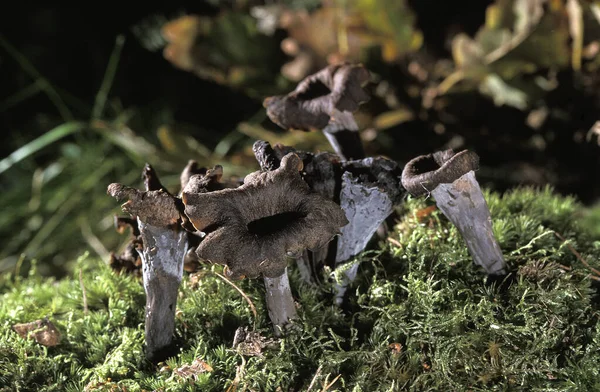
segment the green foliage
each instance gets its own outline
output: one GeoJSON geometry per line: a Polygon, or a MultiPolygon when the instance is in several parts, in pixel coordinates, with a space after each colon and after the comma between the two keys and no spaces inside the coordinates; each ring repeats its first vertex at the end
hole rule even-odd
{"type": "Polygon", "coordinates": [[[536,74],[543,75],[550,71],[554,72],[570,68],[579,71],[583,68],[588,71],[594,71],[597,67],[597,61],[587,61],[582,54],[583,46],[600,38],[598,4],[576,0],[564,2],[552,1],[544,8],[545,1],[537,0],[498,0],[488,7],[486,15],[486,24],[480,28],[474,39],[463,33],[457,35],[452,42],[452,49],[456,70],[439,85],[439,91],[445,93],[462,81],[462,90],[477,89],[482,93],[491,97],[498,106],[505,104],[523,110],[534,107],[537,99],[542,97],[549,88],[545,87],[540,78],[530,77],[536,74]]]}
{"type": "Polygon", "coordinates": [[[550,188],[536,190],[523,188],[500,195],[486,191],[495,230],[512,273],[503,281],[488,280],[472,262],[458,232],[438,210],[424,214],[432,199],[408,199],[399,210],[402,217],[390,236],[392,245],[382,245],[361,257],[361,270],[344,310],[332,305],[332,280],[319,289],[303,284],[292,266],[290,278],[300,309],[297,325],[285,339],[274,339],[264,303],[264,289],[259,281],[235,282],[256,307],[257,315],[236,289],[216,275],[215,266],[207,266],[197,274],[183,278],[176,321],[176,338],[181,349],[178,355],[155,367],[143,360],[144,293],[140,282],[130,276],[114,274],[105,264],[85,255],[78,260],[72,277],[57,281],[39,276],[34,263],[26,278],[13,273],[0,280],[0,391],[13,390],[119,390],[208,391],[227,390],[306,390],[314,377],[313,391],[332,383],[328,390],[377,391],[412,390],[488,390],[566,391],[597,390],[600,335],[596,287],[592,272],[572,250],[592,267],[599,268],[600,243],[592,241],[577,219],[581,207],[574,199],[556,196],[550,188]],[[48,316],[62,333],[60,345],[48,348],[19,336],[11,330],[12,324],[31,321],[48,316]],[[245,327],[262,335],[254,353],[231,348],[236,328],[245,327]],[[202,369],[189,378],[180,370],[196,361],[202,369]]]}
{"type": "MultiPolygon", "coordinates": [[[[4,189],[0,196],[0,205],[9,206],[0,216],[0,236],[9,239],[0,251],[0,272],[12,269],[20,259],[37,259],[41,261],[39,268],[42,275],[63,274],[72,269],[72,261],[86,248],[91,248],[106,261],[109,257],[109,251],[117,249],[125,239],[114,235],[113,216],[122,212],[106,192],[107,185],[117,180],[132,184],[141,182],[141,169],[147,161],[161,174],[161,181],[170,189],[177,192],[179,184],[179,174],[189,159],[195,159],[202,165],[214,162],[213,152],[181,129],[173,133],[168,113],[122,108],[117,100],[108,99],[123,44],[122,37],[117,38],[113,53],[108,62],[104,78],[93,105],[85,105],[78,119],[74,120],[75,105],[67,105],[49,82],[41,76],[25,58],[0,36],[0,44],[28,73],[35,83],[45,87],[42,91],[54,101],[62,118],[51,122],[55,126],[33,140],[29,140],[0,162],[0,172],[4,189]],[[155,135],[138,131],[146,128],[156,129],[155,135]]],[[[246,173],[247,167],[242,170],[235,164],[222,162],[229,175],[246,173]]],[[[225,138],[217,147],[216,155],[225,155],[231,146],[224,146],[230,141],[225,138]]]]}

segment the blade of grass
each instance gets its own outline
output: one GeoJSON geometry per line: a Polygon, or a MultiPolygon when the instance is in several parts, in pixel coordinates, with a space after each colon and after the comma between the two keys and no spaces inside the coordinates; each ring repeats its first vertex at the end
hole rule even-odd
{"type": "Polygon", "coordinates": [[[92,120],[98,119],[102,116],[106,103],[109,92],[112,86],[119,62],[122,49],[124,45],[125,39],[123,35],[119,35],[116,39],[115,45],[111,54],[104,76],[101,86],[96,96],[92,112],[92,120]]]}
{"type": "Polygon", "coordinates": [[[50,219],[48,219],[33,238],[28,243],[23,253],[33,257],[37,254],[37,250],[42,244],[54,231],[71,211],[81,202],[86,195],[86,192],[93,188],[98,182],[103,177],[114,168],[115,163],[112,161],[107,161],[94,172],[89,175],[62,205],[50,219]]]}
{"type": "Polygon", "coordinates": [[[73,121],[62,124],[56,127],[30,142],[16,150],[7,157],[0,161],[0,174],[7,170],[15,164],[28,157],[47,146],[67,136],[83,130],[86,125],[82,122],[77,122],[73,121]]]}
{"type": "Polygon", "coordinates": [[[21,67],[40,87],[46,94],[57,109],[64,121],[73,121],[74,117],[70,110],[61,97],[48,80],[40,74],[40,72],[32,65],[30,61],[6,40],[2,34],[0,34],[0,46],[4,48],[9,54],[21,67]]]}
{"type": "Polygon", "coordinates": [[[36,96],[41,90],[42,92],[42,87],[38,81],[36,81],[14,94],[10,96],[0,103],[0,112],[6,111],[8,109],[15,106],[31,97],[36,96]]]}

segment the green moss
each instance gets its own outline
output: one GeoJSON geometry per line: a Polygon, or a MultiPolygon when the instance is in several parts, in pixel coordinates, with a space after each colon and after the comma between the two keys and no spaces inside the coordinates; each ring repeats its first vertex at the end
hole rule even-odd
{"type": "Polygon", "coordinates": [[[40,277],[34,266],[27,277],[5,276],[0,284],[0,391],[24,391],[103,390],[222,391],[234,385],[240,390],[305,390],[315,377],[314,391],[335,380],[329,390],[374,391],[415,390],[480,390],[575,391],[600,389],[600,335],[596,286],[590,271],[570,249],[575,249],[593,267],[600,268],[600,242],[594,241],[579,225],[580,206],[574,199],[555,196],[551,189],[518,189],[503,195],[486,193],[494,221],[494,228],[512,273],[504,281],[490,281],[473,265],[459,233],[438,210],[426,215],[424,208],[435,203],[430,199],[410,199],[399,209],[402,217],[387,241],[360,257],[360,278],[352,285],[348,303],[341,310],[333,305],[333,278],[318,289],[302,283],[295,268],[291,268],[291,279],[301,318],[287,339],[274,340],[263,300],[264,288],[259,280],[236,282],[256,307],[257,317],[240,293],[214,273],[216,267],[207,267],[193,279],[184,278],[178,303],[177,332],[180,354],[155,367],[143,360],[144,293],[140,282],[129,276],[114,274],[104,263],[85,256],[81,257],[71,277],[58,281],[40,277]],[[63,334],[59,346],[47,347],[18,336],[11,328],[12,324],[32,321],[47,316],[63,334]],[[231,348],[236,328],[245,326],[266,338],[257,355],[245,355],[231,348]],[[174,370],[197,360],[201,360],[205,370],[190,379],[174,370]],[[81,268],[87,303],[86,313],[79,273],[81,268]],[[567,242],[553,234],[557,231],[567,242]]]}

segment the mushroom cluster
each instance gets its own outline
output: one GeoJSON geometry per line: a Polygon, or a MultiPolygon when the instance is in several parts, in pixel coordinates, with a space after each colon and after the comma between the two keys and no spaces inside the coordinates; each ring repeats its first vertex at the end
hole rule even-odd
{"type": "Polygon", "coordinates": [[[234,279],[263,277],[266,289],[266,302],[276,335],[280,335],[296,316],[296,307],[292,296],[287,273],[288,256],[324,246],[348,223],[344,213],[336,203],[311,190],[300,174],[304,164],[296,154],[290,153],[283,157],[277,169],[270,171],[261,170],[248,174],[240,186],[226,187],[219,181],[222,175],[222,166],[216,166],[212,169],[199,169],[191,162],[181,175],[182,190],[178,196],[169,193],[160,183],[153,169],[148,164],[144,171],[145,192],[115,182],[108,187],[107,193],[118,200],[127,200],[122,206],[123,211],[131,215],[130,223],[137,222],[132,231],[137,234],[122,256],[111,256],[115,260],[133,258],[133,248],[141,259],[143,281],[146,294],[146,356],[153,361],[164,359],[171,349],[178,289],[181,282],[185,260],[201,261],[225,265],[228,277],[234,279]]]}
{"type": "Polygon", "coordinates": [[[227,276],[232,279],[263,277],[266,294],[266,305],[277,336],[283,334],[297,316],[287,272],[289,260],[294,259],[303,278],[310,284],[317,284],[317,270],[328,262],[335,269],[344,265],[342,278],[336,282],[335,304],[342,303],[348,287],[358,275],[357,256],[363,252],[408,193],[414,196],[433,195],[439,208],[460,231],[475,262],[492,276],[506,273],[506,265],[492,230],[490,213],[474,174],[480,159],[474,152],[445,150],[415,158],[403,168],[396,162],[384,157],[366,157],[353,114],[369,97],[364,88],[370,74],[362,65],[341,64],[328,67],[300,82],[297,88],[287,95],[266,98],[263,103],[271,120],[285,129],[322,130],[335,152],[306,152],[260,140],[254,142],[253,151],[261,169],[247,175],[241,183],[223,183],[223,166],[216,165],[211,169],[201,167],[191,160],[180,175],[180,191],[172,194],[162,185],[152,167],[147,164],[143,171],[144,191],[116,183],[108,185],[107,193],[118,200],[127,200],[121,207],[130,217],[118,217],[115,222],[119,233],[131,226],[131,242],[120,255],[111,254],[111,266],[116,270],[141,271],[146,295],[146,356],[153,361],[165,359],[172,345],[177,294],[184,270],[192,271],[203,263],[223,264],[227,276]]]}

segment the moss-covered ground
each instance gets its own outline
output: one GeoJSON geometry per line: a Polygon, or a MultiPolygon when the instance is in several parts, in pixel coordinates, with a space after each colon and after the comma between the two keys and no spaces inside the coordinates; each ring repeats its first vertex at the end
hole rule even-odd
{"type": "Polygon", "coordinates": [[[332,281],[317,288],[302,283],[294,265],[290,266],[291,280],[301,319],[287,337],[278,340],[273,336],[263,299],[264,289],[260,280],[234,282],[246,297],[219,276],[220,267],[208,266],[192,276],[186,274],[180,290],[176,331],[180,354],[156,366],[144,361],[144,291],[138,278],[115,274],[103,261],[82,255],[69,279],[55,280],[41,277],[34,266],[3,277],[0,286],[0,391],[312,391],[506,391],[600,391],[600,342],[596,268],[600,268],[600,244],[579,227],[580,206],[574,199],[556,196],[551,189],[520,189],[501,195],[486,193],[497,236],[512,273],[502,281],[490,281],[473,265],[459,234],[439,211],[426,208],[435,204],[431,199],[409,199],[399,209],[400,219],[387,238],[361,256],[360,277],[351,288],[347,304],[340,309],[332,305],[332,281]],[[48,347],[14,333],[12,325],[48,317],[62,334],[59,345],[48,347]],[[248,341],[233,348],[235,331],[239,326],[255,332],[248,341]]]}

